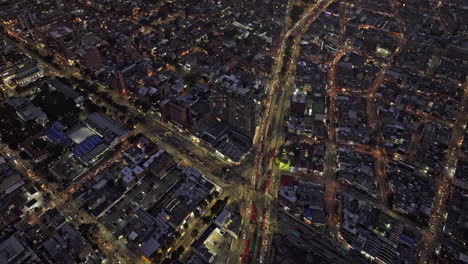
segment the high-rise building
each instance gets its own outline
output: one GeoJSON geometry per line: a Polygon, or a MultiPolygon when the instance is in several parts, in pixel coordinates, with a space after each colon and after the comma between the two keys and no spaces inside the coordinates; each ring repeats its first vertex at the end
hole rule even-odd
{"type": "Polygon", "coordinates": [[[71,58],[73,55],[73,51],[77,44],[77,33],[73,29],[66,26],[58,26],[50,29],[48,33],[47,40],[47,44],[48,44],[66,58],[71,58]]]}
{"type": "Polygon", "coordinates": [[[23,61],[26,56],[24,56],[19,53],[16,45],[8,42],[4,40],[0,40],[0,74],[3,78],[6,74],[5,73],[10,71],[16,67],[17,63],[23,61]]]}
{"type": "Polygon", "coordinates": [[[235,76],[224,75],[217,79],[216,84],[212,90],[211,99],[211,109],[213,114],[216,119],[229,125],[233,129],[250,137],[254,137],[256,120],[255,109],[255,105],[253,89],[240,86],[240,82],[235,76]]]}
{"type": "Polygon", "coordinates": [[[121,93],[125,93],[127,89],[126,82],[122,72],[119,71],[115,73],[113,79],[112,78],[111,88],[116,90],[120,92],[121,93]]]}
{"type": "Polygon", "coordinates": [[[191,116],[190,105],[184,101],[180,100],[167,98],[160,103],[161,113],[163,120],[167,121],[171,121],[179,124],[183,126],[189,126],[191,123],[191,116]]]}

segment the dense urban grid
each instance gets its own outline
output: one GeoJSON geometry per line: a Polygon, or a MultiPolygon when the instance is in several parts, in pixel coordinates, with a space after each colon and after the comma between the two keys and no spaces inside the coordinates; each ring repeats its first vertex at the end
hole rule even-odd
{"type": "Polygon", "coordinates": [[[0,264],[61,264],[230,263],[313,264],[383,263],[387,264],[468,263],[468,3],[460,0],[0,0],[0,264]]]}

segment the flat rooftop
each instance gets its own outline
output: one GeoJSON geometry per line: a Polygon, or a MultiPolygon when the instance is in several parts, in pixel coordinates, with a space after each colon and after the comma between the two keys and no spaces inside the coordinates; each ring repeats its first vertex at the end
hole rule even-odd
{"type": "Polygon", "coordinates": [[[73,131],[68,135],[69,137],[74,143],[79,144],[83,142],[84,140],[90,136],[95,134],[92,130],[87,127],[83,126],[73,131]]]}

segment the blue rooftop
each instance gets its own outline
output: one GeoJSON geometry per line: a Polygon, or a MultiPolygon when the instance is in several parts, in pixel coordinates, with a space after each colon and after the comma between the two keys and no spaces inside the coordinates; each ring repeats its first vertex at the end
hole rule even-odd
{"type": "Polygon", "coordinates": [[[62,143],[66,138],[65,134],[61,131],[54,127],[50,127],[46,132],[47,137],[53,142],[56,143],[62,143]]]}
{"type": "Polygon", "coordinates": [[[73,153],[76,157],[80,157],[87,153],[93,149],[102,142],[102,138],[100,136],[96,135],[92,135],[88,137],[82,142],[73,149],[73,153]]]}
{"type": "Polygon", "coordinates": [[[304,208],[304,212],[303,213],[304,217],[310,220],[312,220],[312,210],[309,208],[304,208]]]}
{"type": "Polygon", "coordinates": [[[414,245],[415,243],[415,241],[410,237],[404,234],[401,234],[400,237],[400,239],[410,245],[414,245]]]}
{"type": "Polygon", "coordinates": [[[52,128],[53,127],[59,130],[64,130],[65,128],[65,127],[62,123],[58,121],[54,121],[52,124],[52,128]]]}
{"type": "Polygon", "coordinates": [[[193,97],[191,93],[187,94],[184,98],[185,100],[189,100],[193,98],[191,97],[193,97]]]}

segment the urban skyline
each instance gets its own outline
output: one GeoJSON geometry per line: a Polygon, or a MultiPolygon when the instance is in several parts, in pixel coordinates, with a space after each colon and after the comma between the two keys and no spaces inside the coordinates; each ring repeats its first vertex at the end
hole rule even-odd
{"type": "Polygon", "coordinates": [[[109,263],[133,264],[156,263],[218,264],[245,263],[382,263],[389,264],[468,263],[468,129],[468,39],[467,7],[463,0],[248,0],[0,0],[0,264],[109,263]]]}

